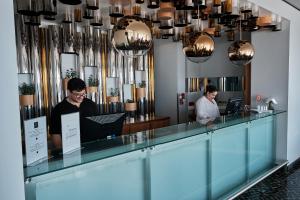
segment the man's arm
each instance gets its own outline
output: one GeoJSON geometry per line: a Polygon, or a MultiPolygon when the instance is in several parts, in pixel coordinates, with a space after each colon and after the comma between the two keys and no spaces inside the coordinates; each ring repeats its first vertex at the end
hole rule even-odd
{"type": "Polygon", "coordinates": [[[62,142],[61,135],[59,134],[51,134],[51,138],[52,142],[56,149],[57,148],[62,148],[62,142]]]}

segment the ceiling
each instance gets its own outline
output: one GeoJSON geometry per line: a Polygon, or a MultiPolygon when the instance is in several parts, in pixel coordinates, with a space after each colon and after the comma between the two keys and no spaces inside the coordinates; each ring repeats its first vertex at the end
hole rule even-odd
{"type": "Polygon", "coordinates": [[[300,11],[300,0],[282,0],[295,8],[300,11]]]}

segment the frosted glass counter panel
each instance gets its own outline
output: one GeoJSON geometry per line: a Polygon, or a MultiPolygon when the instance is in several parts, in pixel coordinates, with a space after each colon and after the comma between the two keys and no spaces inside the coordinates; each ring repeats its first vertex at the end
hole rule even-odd
{"type": "Polygon", "coordinates": [[[145,170],[144,166],[145,160],[145,152],[138,151],[94,162],[55,172],[38,177],[35,177],[30,184],[26,184],[26,200],[66,200],[70,199],[75,200],[81,200],[85,199],[92,200],[106,199],[113,200],[125,199],[136,200],[143,200],[147,194],[145,190],[145,170]]]}
{"type": "Polygon", "coordinates": [[[156,200],[165,199],[163,200],[190,199],[204,200],[209,198],[208,181],[208,173],[209,171],[208,166],[209,144],[209,140],[210,136],[205,134],[206,135],[201,135],[162,145],[156,147],[151,151],[150,160],[151,188],[151,199],[156,200]]]}

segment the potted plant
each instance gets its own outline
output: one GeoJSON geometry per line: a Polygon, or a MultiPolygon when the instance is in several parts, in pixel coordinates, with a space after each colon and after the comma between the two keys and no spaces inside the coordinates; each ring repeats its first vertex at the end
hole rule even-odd
{"type": "Polygon", "coordinates": [[[108,101],[112,103],[120,102],[119,101],[119,89],[117,88],[111,88],[110,96],[108,97],[108,101]]]}
{"type": "Polygon", "coordinates": [[[136,102],[132,101],[134,100],[128,99],[127,98],[125,105],[125,111],[131,112],[132,111],[136,111],[137,107],[136,102]]]}
{"type": "Polygon", "coordinates": [[[68,81],[73,78],[76,78],[77,76],[77,72],[72,68],[66,70],[65,78],[63,80],[63,88],[66,92],[67,89],[68,81]]]}
{"type": "Polygon", "coordinates": [[[99,84],[97,79],[92,75],[90,75],[88,79],[88,82],[87,93],[96,93],[97,91],[98,86],[99,84]]]}
{"type": "Polygon", "coordinates": [[[136,88],[136,91],[137,99],[140,99],[146,96],[146,81],[143,81],[137,85],[140,86],[136,88]]]}
{"type": "Polygon", "coordinates": [[[28,84],[24,82],[25,83],[22,83],[19,87],[19,92],[20,96],[19,94],[20,105],[22,106],[26,106],[33,105],[35,90],[35,88],[33,84],[28,84]]]}

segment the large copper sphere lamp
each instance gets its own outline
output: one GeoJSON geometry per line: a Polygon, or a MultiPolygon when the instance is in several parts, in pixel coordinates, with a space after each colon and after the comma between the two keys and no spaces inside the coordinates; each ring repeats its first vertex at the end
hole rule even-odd
{"type": "Polygon", "coordinates": [[[244,65],[248,64],[252,59],[254,55],[255,51],[251,43],[245,40],[241,40],[234,42],[228,49],[228,55],[229,59],[233,64],[241,66],[244,65]]]}
{"type": "Polygon", "coordinates": [[[134,57],[141,56],[148,52],[151,47],[152,43],[152,36],[150,28],[146,24],[143,19],[137,16],[126,16],[121,18],[114,27],[112,33],[112,44],[115,49],[120,53],[125,56],[134,57]]]}
{"type": "Polygon", "coordinates": [[[183,42],[183,52],[188,60],[195,63],[201,63],[206,61],[210,58],[213,53],[214,49],[214,41],[210,35],[204,32],[199,32],[198,33],[194,33],[191,37],[187,38],[187,40],[183,42]]]}

